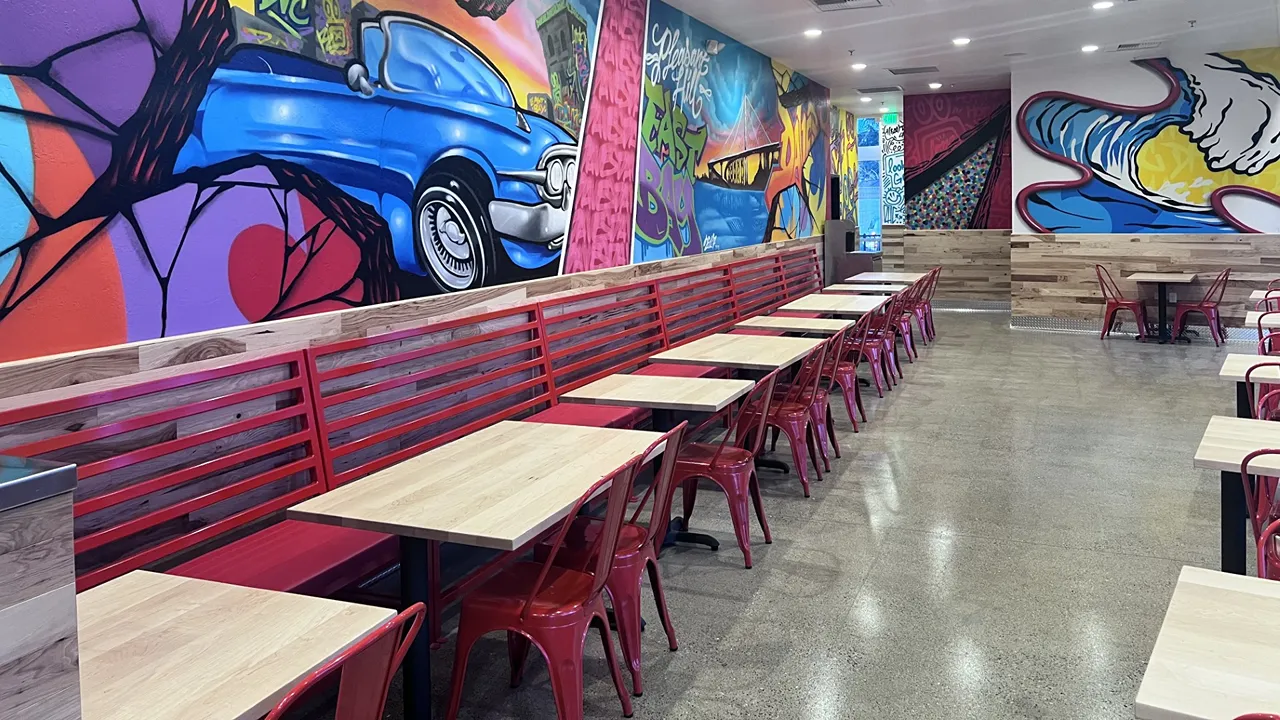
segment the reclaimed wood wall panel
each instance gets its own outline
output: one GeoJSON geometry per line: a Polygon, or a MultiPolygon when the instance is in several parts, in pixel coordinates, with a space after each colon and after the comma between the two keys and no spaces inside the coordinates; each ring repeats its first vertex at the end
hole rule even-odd
{"type": "Polygon", "coordinates": [[[906,230],[901,236],[892,238],[886,233],[883,242],[882,267],[886,271],[924,272],[939,265],[943,268],[935,297],[949,299],[990,300],[1007,301],[1010,297],[1011,276],[1010,261],[1010,230],[906,230]]]}
{"type": "MultiPolygon", "coordinates": [[[[1224,322],[1230,326],[1242,326],[1246,310],[1252,307],[1247,298],[1253,290],[1265,288],[1268,281],[1280,277],[1280,236],[1245,234],[1203,235],[1099,235],[1031,234],[1011,238],[1012,310],[1015,316],[1098,320],[1104,304],[1095,271],[1095,264],[1104,264],[1126,296],[1146,298],[1150,312],[1154,313],[1157,288],[1153,285],[1138,286],[1123,279],[1134,272],[1194,272],[1200,276],[1193,285],[1169,288],[1180,299],[1199,300],[1216,275],[1227,266],[1233,270],[1222,305],[1224,322]]],[[[1203,317],[1194,315],[1191,322],[1203,324],[1203,317]]]]}
{"type": "Polygon", "coordinates": [[[497,286],[463,292],[236,327],[44,357],[0,363],[0,399],[217,358],[262,351],[278,351],[379,334],[396,329],[513,306],[534,298],[540,299],[578,291],[626,284],[635,280],[716,265],[790,249],[817,246],[821,258],[821,235],[731,249],[723,251],[497,286]]]}
{"type": "Polygon", "coordinates": [[[72,533],[72,493],[68,492],[0,512],[0,591],[0,718],[7,720],[77,720],[81,717],[72,533]]]}

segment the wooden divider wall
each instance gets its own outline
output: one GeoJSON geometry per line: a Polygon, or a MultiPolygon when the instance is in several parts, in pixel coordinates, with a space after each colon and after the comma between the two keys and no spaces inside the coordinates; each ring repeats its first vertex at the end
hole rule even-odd
{"type": "MultiPolygon", "coordinates": [[[[1200,275],[1194,284],[1169,287],[1179,300],[1199,300],[1218,273],[1227,266],[1233,269],[1221,309],[1227,326],[1242,326],[1245,312],[1253,307],[1247,296],[1254,290],[1265,288],[1268,281],[1280,277],[1280,236],[1253,234],[1193,235],[1100,235],[1032,234],[1011,237],[1011,295],[1013,316],[1100,320],[1104,303],[1095,272],[1095,264],[1105,265],[1126,296],[1146,298],[1154,322],[1156,287],[1152,285],[1139,286],[1123,279],[1134,272],[1193,272],[1200,275]]],[[[1202,315],[1192,316],[1193,323],[1204,323],[1202,315]]]]}
{"type": "Polygon", "coordinates": [[[925,272],[935,267],[942,267],[935,297],[954,300],[983,300],[1006,301],[1010,299],[1011,275],[1010,247],[1011,233],[1007,230],[906,230],[898,237],[884,236],[882,243],[882,267],[887,271],[925,272]]]}

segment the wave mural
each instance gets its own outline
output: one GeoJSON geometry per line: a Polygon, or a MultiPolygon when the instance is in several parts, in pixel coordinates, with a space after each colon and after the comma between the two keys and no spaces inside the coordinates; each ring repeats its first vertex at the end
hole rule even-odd
{"type": "Polygon", "coordinates": [[[1280,230],[1280,130],[1280,84],[1280,49],[1194,54],[1138,62],[1151,71],[1152,82],[1163,82],[1169,91],[1163,100],[1148,106],[1124,106],[1051,90],[1032,96],[1020,108],[1016,127],[1025,144],[1038,154],[1081,173],[1077,180],[1031,183],[1017,195],[1016,208],[1027,225],[1036,231],[1098,233],[1159,232],[1184,233],[1273,232],[1280,230]]]}

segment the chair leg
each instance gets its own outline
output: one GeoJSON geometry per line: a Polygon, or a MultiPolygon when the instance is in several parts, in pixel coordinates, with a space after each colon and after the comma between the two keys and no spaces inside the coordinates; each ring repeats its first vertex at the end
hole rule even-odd
{"type": "Polygon", "coordinates": [[[659,567],[655,560],[650,559],[646,564],[658,611],[668,639],[670,651],[676,651],[678,647],[674,627],[670,617],[659,567]]]}
{"type": "Polygon", "coordinates": [[[1108,307],[1104,312],[1100,337],[1100,339],[1105,339],[1109,336],[1113,319],[1116,309],[1108,307]]]}
{"type": "Polygon", "coordinates": [[[858,381],[856,372],[855,371],[853,378],[854,399],[863,423],[867,423],[867,418],[864,407],[862,397],[860,391],[860,384],[858,381]]]}
{"type": "MultiPolygon", "coordinates": [[[[842,458],[841,451],[835,431],[833,413],[828,399],[825,409],[826,418],[825,419],[825,425],[835,458],[842,458]]],[[[856,433],[856,420],[854,425],[856,433]]]]}
{"type": "MultiPolygon", "coordinates": [[[[633,708],[631,700],[625,688],[613,646],[608,620],[602,607],[595,620],[600,633],[607,661],[623,710],[624,717],[630,718],[633,714],[633,708]]],[[[579,684],[579,718],[582,718],[581,711],[583,703],[582,688],[582,657],[580,652],[578,656],[579,664],[577,677],[579,684]]]]}
{"type": "Polygon", "coordinates": [[[820,456],[824,467],[827,472],[830,472],[830,464],[826,444],[826,426],[825,419],[822,415],[820,410],[811,403],[809,411],[811,427],[815,427],[816,443],[818,454],[815,458],[815,463],[818,456],[820,456]]]}
{"type": "MultiPolygon", "coordinates": [[[[534,641],[546,659],[555,703],[559,720],[584,720],[583,643],[585,636],[580,629],[571,626],[554,630],[543,630],[534,641]]],[[[625,697],[624,710],[631,700],[620,686],[618,695],[625,697]]],[[[617,673],[617,667],[610,652],[609,662],[617,673]]],[[[603,624],[607,631],[607,619],[603,624]]],[[[620,678],[614,684],[621,685],[620,678]]],[[[592,624],[597,621],[593,617],[592,624]]]]}
{"type": "Polygon", "coordinates": [[[726,492],[732,522],[737,542],[743,554],[745,566],[748,570],[753,566],[750,542],[750,513],[747,494],[742,492],[743,488],[736,488],[734,492],[726,492]]]}
{"type": "Polygon", "coordinates": [[[755,508],[756,514],[761,526],[766,544],[772,544],[772,539],[771,532],[768,525],[764,509],[757,475],[753,471],[750,477],[749,486],[755,508]]]}
{"type": "Polygon", "coordinates": [[[460,618],[459,627],[456,640],[455,659],[452,674],[449,703],[446,714],[447,720],[456,720],[460,707],[467,665],[473,645],[483,633],[481,629],[472,623],[464,610],[460,618]]]}
{"type": "Polygon", "coordinates": [[[817,481],[823,481],[823,471],[818,462],[819,454],[817,447],[822,443],[813,422],[807,422],[804,431],[817,481]]]}
{"type": "Polygon", "coordinates": [[[882,376],[881,361],[879,355],[868,356],[870,368],[873,376],[873,379],[879,398],[884,399],[884,390],[882,384],[882,376]]]}
{"type": "Polygon", "coordinates": [[[507,635],[509,662],[511,670],[510,681],[510,688],[517,688],[522,681],[530,643],[527,637],[517,632],[508,630],[507,635]]]}
{"type": "Polygon", "coordinates": [[[806,452],[806,445],[804,441],[799,435],[804,432],[804,428],[796,427],[788,424],[781,427],[782,431],[787,435],[792,452],[794,464],[806,498],[810,497],[810,485],[807,466],[809,462],[806,452]]]}
{"type": "Polygon", "coordinates": [[[639,606],[641,578],[638,566],[621,571],[616,567],[612,568],[606,586],[613,607],[618,633],[618,639],[624,662],[628,666],[632,679],[632,694],[638,697],[643,693],[641,666],[641,611],[639,606]]]}

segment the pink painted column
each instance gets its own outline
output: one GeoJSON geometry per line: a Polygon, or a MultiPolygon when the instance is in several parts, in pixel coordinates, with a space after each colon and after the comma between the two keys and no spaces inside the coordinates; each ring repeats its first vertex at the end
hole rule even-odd
{"type": "Polygon", "coordinates": [[[574,209],[564,269],[568,273],[618,266],[630,263],[640,97],[646,10],[646,0],[604,0],[591,99],[585,124],[574,209]]]}

